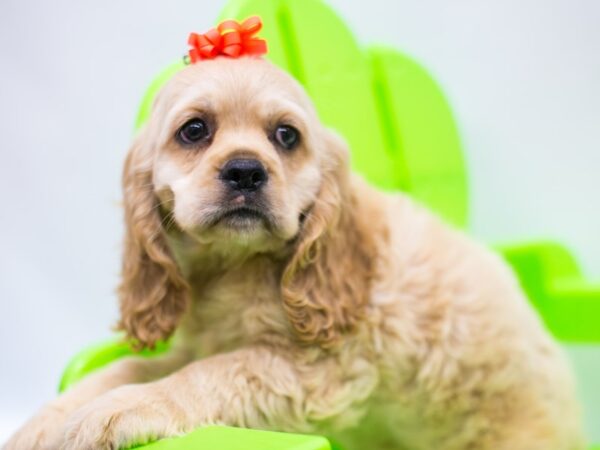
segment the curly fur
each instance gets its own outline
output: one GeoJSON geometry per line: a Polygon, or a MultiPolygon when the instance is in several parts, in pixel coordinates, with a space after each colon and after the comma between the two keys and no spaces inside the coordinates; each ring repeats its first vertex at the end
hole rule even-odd
{"type": "Polygon", "coordinates": [[[124,166],[123,183],[126,232],[124,247],[122,281],[119,290],[121,317],[118,327],[124,330],[135,343],[137,347],[154,347],[157,341],[168,339],[174,331],[187,304],[188,290],[187,283],[180,272],[168,246],[159,211],[159,204],[153,190],[151,169],[143,161],[143,140],[140,136],[130,151],[124,166]]]}
{"type": "Polygon", "coordinates": [[[376,250],[367,229],[359,227],[360,219],[355,217],[356,201],[349,188],[347,161],[339,143],[334,143],[335,137],[329,136],[329,147],[336,157],[335,167],[325,171],[320,189],[314,204],[309,211],[293,255],[282,276],[282,294],[284,307],[301,340],[308,343],[319,343],[329,346],[334,343],[343,335],[353,330],[356,324],[363,318],[368,300],[376,250]],[[362,274],[357,277],[347,277],[351,273],[362,274]],[[358,245],[348,245],[349,241],[358,245]]]}

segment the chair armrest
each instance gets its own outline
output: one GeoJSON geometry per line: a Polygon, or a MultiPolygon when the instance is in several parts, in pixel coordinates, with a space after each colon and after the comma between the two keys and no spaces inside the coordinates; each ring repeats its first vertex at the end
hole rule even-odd
{"type": "Polygon", "coordinates": [[[154,350],[149,350],[145,349],[140,352],[135,352],[125,340],[120,336],[116,336],[103,342],[87,347],[74,356],[70,361],[63,372],[59,385],[59,393],[64,391],[92,372],[116,360],[129,355],[140,355],[149,357],[160,354],[169,348],[167,343],[158,343],[154,350]]]}
{"type": "Polygon", "coordinates": [[[147,450],[176,450],[199,449],[248,450],[332,450],[330,443],[325,437],[276,432],[240,428],[217,426],[210,426],[196,429],[192,432],[180,437],[164,439],[145,445],[136,448],[147,450]]]}
{"type": "Polygon", "coordinates": [[[514,270],[523,288],[549,328],[556,338],[564,342],[579,343],[600,343],[600,285],[590,283],[583,277],[575,259],[565,247],[555,242],[535,242],[533,243],[503,246],[497,248],[514,270]]]}

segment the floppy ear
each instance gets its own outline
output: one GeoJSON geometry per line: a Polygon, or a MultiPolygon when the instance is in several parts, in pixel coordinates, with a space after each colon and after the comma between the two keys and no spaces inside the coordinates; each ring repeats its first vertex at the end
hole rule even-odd
{"type": "Polygon", "coordinates": [[[118,324],[118,328],[124,330],[138,348],[148,347],[152,348],[158,340],[165,340],[173,333],[187,304],[187,285],[168,246],[159,210],[159,204],[153,190],[151,153],[144,143],[144,131],[142,131],[133,143],[126,160],[123,175],[124,208],[125,216],[125,236],[121,283],[119,289],[121,319],[118,324]]]}
{"type": "Polygon", "coordinates": [[[292,257],[284,271],[282,279],[282,292],[285,310],[300,339],[307,343],[317,342],[326,347],[332,346],[343,333],[351,331],[364,315],[364,310],[368,300],[375,253],[375,246],[364,222],[357,215],[357,198],[350,185],[349,175],[348,152],[343,141],[332,133],[326,132],[324,152],[332,158],[326,162],[317,199],[306,217],[292,257]]]}

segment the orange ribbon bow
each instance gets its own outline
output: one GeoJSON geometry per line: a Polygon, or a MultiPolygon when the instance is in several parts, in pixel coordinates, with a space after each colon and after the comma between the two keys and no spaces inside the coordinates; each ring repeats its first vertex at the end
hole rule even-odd
{"type": "Polygon", "coordinates": [[[227,20],[203,34],[191,33],[188,39],[188,43],[192,47],[189,51],[189,62],[194,63],[203,59],[212,59],[220,55],[236,58],[243,55],[251,55],[258,56],[267,53],[267,46],[265,40],[253,36],[262,28],[262,22],[259,16],[253,16],[240,23],[234,20],[227,20]]]}

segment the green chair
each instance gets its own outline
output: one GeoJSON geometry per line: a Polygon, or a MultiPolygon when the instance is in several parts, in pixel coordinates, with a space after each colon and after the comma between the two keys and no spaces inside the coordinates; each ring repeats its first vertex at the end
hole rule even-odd
{"type": "MultiPolygon", "coordinates": [[[[322,121],[345,136],[352,150],[353,168],[382,189],[404,191],[437,212],[456,227],[468,229],[468,195],[467,176],[456,124],[444,95],[425,69],[408,56],[385,46],[361,47],[343,22],[320,0],[230,0],[222,13],[222,18],[242,19],[257,14],[263,18],[264,28],[260,33],[269,43],[268,59],[300,80],[314,101],[322,121]]],[[[514,269],[525,291],[556,338],[567,343],[583,345],[595,352],[600,348],[600,285],[591,285],[584,280],[573,258],[565,248],[552,241],[496,248],[514,269]]],[[[331,448],[327,440],[319,437],[221,427],[205,427],[179,438],[162,440],[142,447],[151,450],[210,448],[226,450],[325,450],[331,448]]],[[[65,371],[59,389],[64,390],[90,372],[132,352],[126,344],[116,340],[87,349],[75,357],[65,371]]],[[[136,129],[146,121],[156,92],[183,64],[179,62],[169,67],[158,76],[146,92],[136,122],[136,129]]],[[[600,428],[600,403],[588,405],[589,421],[595,419],[600,428]]],[[[153,353],[165,350],[164,345],[153,353]]],[[[600,385],[593,394],[599,395],[600,385]]]]}

